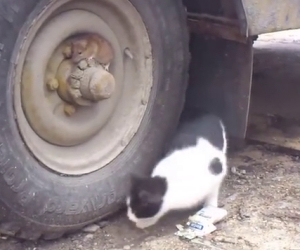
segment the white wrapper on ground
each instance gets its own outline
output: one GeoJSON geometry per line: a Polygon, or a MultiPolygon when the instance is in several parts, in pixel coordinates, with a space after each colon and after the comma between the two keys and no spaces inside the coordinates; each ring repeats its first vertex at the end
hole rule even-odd
{"type": "Polygon", "coordinates": [[[214,224],[220,221],[227,215],[227,211],[225,209],[209,206],[207,206],[199,211],[195,214],[194,215],[189,217],[189,220],[186,225],[186,228],[179,228],[179,231],[175,233],[178,236],[186,239],[191,240],[198,237],[203,237],[203,236],[211,233],[217,229],[214,225],[214,224]]]}
{"type": "Polygon", "coordinates": [[[198,211],[195,215],[189,217],[189,221],[197,222],[198,220],[203,221],[203,219],[205,219],[209,221],[210,223],[214,224],[220,221],[226,217],[228,213],[227,212],[225,209],[211,206],[207,206],[198,211]]]}

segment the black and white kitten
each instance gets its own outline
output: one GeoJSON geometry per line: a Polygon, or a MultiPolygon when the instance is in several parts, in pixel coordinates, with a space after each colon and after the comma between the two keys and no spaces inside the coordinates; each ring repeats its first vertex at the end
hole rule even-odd
{"type": "Polygon", "coordinates": [[[174,210],[189,209],[204,203],[204,207],[210,205],[218,207],[218,200],[219,190],[223,180],[227,172],[227,160],[226,156],[227,146],[226,135],[223,123],[219,118],[213,115],[206,115],[191,122],[188,122],[180,128],[172,143],[172,149],[155,167],[152,173],[151,177],[132,177],[132,184],[129,196],[127,197],[128,215],[129,219],[135,223],[138,228],[145,228],[155,224],[158,220],[168,212],[174,210]]]}

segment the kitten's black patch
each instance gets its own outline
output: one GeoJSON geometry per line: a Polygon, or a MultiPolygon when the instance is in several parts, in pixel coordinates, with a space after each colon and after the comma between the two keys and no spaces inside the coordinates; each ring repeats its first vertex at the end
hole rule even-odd
{"type": "Polygon", "coordinates": [[[222,163],[221,163],[219,158],[214,158],[211,163],[209,167],[210,172],[214,175],[216,175],[220,174],[223,170],[222,163]]]}
{"type": "Polygon", "coordinates": [[[130,197],[130,206],[133,212],[137,218],[149,218],[155,216],[159,211],[162,205],[163,198],[167,190],[167,183],[165,178],[157,177],[152,178],[148,178],[132,177],[132,183],[130,197]]]}
{"type": "Polygon", "coordinates": [[[211,115],[204,115],[204,116],[185,122],[179,127],[177,135],[174,138],[171,144],[171,150],[170,152],[176,149],[180,149],[185,148],[191,146],[196,146],[198,138],[204,138],[210,142],[214,146],[220,150],[223,150],[224,145],[223,130],[221,124],[221,120],[217,116],[211,115]]]}

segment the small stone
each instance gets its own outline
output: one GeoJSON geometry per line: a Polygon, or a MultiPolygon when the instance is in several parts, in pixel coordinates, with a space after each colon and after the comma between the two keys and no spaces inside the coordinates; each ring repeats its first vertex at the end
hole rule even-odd
{"type": "Polygon", "coordinates": [[[237,240],[233,238],[225,236],[216,236],[212,239],[216,242],[227,243],[232,244],[236,244],[237,242],[237,240]]]}
{"type": "Polygon", "coordinates": [[[249,210],[243,207],[242,206],[239,210],[239,214],[241,219],[247,219],[251,217],[251,215],[250,211],[247,211],[249,210]]]}
{"type": "Polygon", "coordinates": [[[83,231],[83,232],[88,233],[94,233],[101,228],[99,227],[101,226],[95,225],[97,224],[94,224],[90,225],[84,228],[83,231]]]}
{"type": "Polygon", "coordinates": [[[184,226],[180,224],[177,224],[176,226],[177,230],[181,231],[184,230],[184,226]]]}
{"type": "Polygon", "coordinates": [[[226,198],[225,198],[224,202],[225,204],[234,202],[237,198],[239,195],[238,193],[233,193],[235,194],[230,195],[226,198]]]}
{"type": "Polygon", "coordinates": [[[3,235],[1,235],[0,238],[3,240],[7,240],[9,238],[7,236],[3,235]]]}
{"type": "Polygon", "coordinates": [[[144,240],[147,241],[153,241],[157,238],[154,236],[149,236],[144,240]]]}
{"type": "Polygon", "coordinates": [[[238,173],[237,172],[237,171],[236,167],[232,166],[234,167],[231,167],[231,172],[234,174],[238,173]]]}
{"type": "Polygon", "coordinates": [[[130,245],[126,245],[122,248],[125,250],[130,250],[131,249],[130,245]]]}
{"type": "Polygon", "coordinates": [[[88,234],[84,237],[84,241],[88,241],[94,238],[94,235],[92,234],[88,234]]]}
{"type": "Polygon", "coordinates": [[[71,239],[72,242],[76,245],[80,244],[79,243],[79,241],[74,239],[71,239]]]}
{"type": "Polygon", "coordinates": [[[109,225],[109,222],[107,221],[100,221],[98,224],[101,229],[109,225]]]}

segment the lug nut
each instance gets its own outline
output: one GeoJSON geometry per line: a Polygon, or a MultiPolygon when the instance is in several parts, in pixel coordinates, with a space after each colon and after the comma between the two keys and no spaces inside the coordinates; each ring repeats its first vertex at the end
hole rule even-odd
{"type": "Polygon", "coordinates": [[[58,89],[59,85],[59,84],[56,78],[52,78],[48,80],[46,84],[48,89],[48,90],[53,91],[57,89],[58,89]]]}
{"type": "Polygon", "coordinates": [[[70,59],[71,58],[73,53],[72,52],[72,46],[71,45],[67,45],[63,50],[63,52],[62,52],[64,57],[67,59],[70,59]]]}
{"type": "Polygon", "coordinates": [[[78,64],[78,68],[82,70],[84,70],[88,68],[88,64],[86,60],[81,60],[78,64]]]}
{"type": "Polygon", "coordinates": [[[76,109],[73,105],[67,104],[65,104],[64,107],[64,111],[65,115],[69,117],[73,115],[76,111],[76,109]]]}

